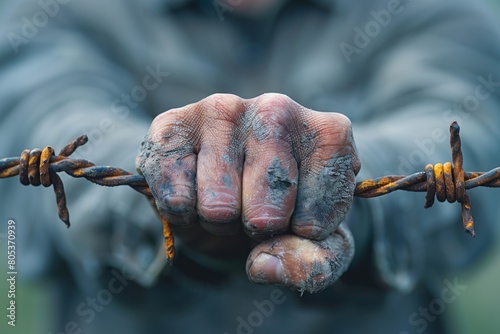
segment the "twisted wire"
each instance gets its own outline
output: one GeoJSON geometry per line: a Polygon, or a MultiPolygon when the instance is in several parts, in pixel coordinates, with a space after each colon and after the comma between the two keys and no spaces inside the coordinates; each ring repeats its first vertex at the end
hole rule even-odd
{"type": "Polygon", "coordinates": [[[73,177],[82,177],[94,183],[104,186],[114,186],[127,185],[146,196],[162,220],[167,260],[171,263],[175,255],[174,244],[174,238],[168,222],[157,210],[152,194],[143,176],[139,174],[133,174],[123,169],[109,166],[98,166],[91,162],[83,159],[73,159],[67,158],[79,147],[87,143],[89,138],[83,134],[61,149],[57,156],[54,149],[49,146],[43,149],[23,150],[19,158],[6,158],[0,160],[0,179],[19,175],[20,181],[23,185],[42,186],[46,187],[53,186],[57,205],[59,218],[70,228],[69,212],[67,208],[65,192],[62,180],[57,173],[64,172],[73,177]]]}
{"type": "MultiPolygon", "coordinates": [[[[64,172],[73,177],[82,177],[94,183],[104,186],[114,186],[127,185],[146,196],[162,220],[167,260],[171,263],[175,255],[173,235],[168,222],[158,211],[146,180],[141,174],[133,174],[120,168],[105,166],[97,166],[92,162],[82,159],[70,159],[69,156],[80,146],[84,145],[89,140],[84,134],[66,145],[56,156],[52,147],[47,147],[43,149],[23,150],[19,158],[6,158],[0,160],[0,179],[19,175],[21,184],[36,186],[42,185],[46,187],[53,186],[60,219],[69,227],[70,223],[63,183],[57,173],[64,172]]],[[[429,164],[425,166],[424,171],[408,175],[390,175],[358,182],[354,192],[354,196],[368,198],[381,196],[399,190],[418,192],[426,192],[424,208],[430,208],[436,199],[441,202],[460,202],[462,209],[462,221],[465,231],[474,236],[474,220],[472,216],[470,199],[466,190],[481,186],[490,187],[500,187],[500,167],[493,169],[488,172],[464,172],[463,167],[463,158],[459,133],[460,128],[457,122],[453,122],[450,126],[450,142],[453,164],[449,162],[433,165],[429,164]]]]}
{"type": "Polygon", "coordinates": [[[474,220],[471,211],[471,205],[469,197],[465,190],[481,186],[490,187],[500,187],[500,167],[493,169],[488,172],[465,172],[463,169],[463,155],[461,149],[460,128],[457,122],[453,122],[450,126],[450,142],[453,164],[451,162],[425,165],[424,172],[420,172],[405,176],[385,176],[372,180],[368,180],[357,183],[354,195],[358,197],[363,197],[367,198],[380,196],[398,190],[402,190],[418,192],[426,192],[425,203],[424,208],[430,208],[434,203],[435,198],[440,202],[448,201],[449,203],[460,202],[462,209],[462,221],[465,231],[475,237],[474,224],[474,220]]]}

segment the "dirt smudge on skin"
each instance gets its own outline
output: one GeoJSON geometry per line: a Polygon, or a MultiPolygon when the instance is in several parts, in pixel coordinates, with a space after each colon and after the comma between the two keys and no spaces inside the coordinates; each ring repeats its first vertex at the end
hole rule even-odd
{"type": "Polygon", "coordinates": [[[313,224],[318,227],[325,230],[325,233],[329,234],[337,227],[344,218],[351,206],[355,184],[355,175],[352,166],[352,159],[351,155],[344,155],[340,156],[335,156],[326,163],[317,177],[307,180],[299,191],[297,202],[302,204],[296,212],[297,216],[310,217],[314,220],[303,219],[309,224],[313,224]]]}
{"type": "Polygon", "coordinates": [[[288,195],[290,186],[297,184],[297,179],[290,178],[290,166],[283,167],[278,157],[274,157],[270,165],[267,170],[266,177],[266,182],[267,180],[269,190],[268,193],[269,198],[272,204],[278,206],[282,205],[285,198],[288,195]]]}
{"type": "MultiPolygon", "coordinates": [[[[141,143],[139,168],[140,172],[144,175],[154,197],[158,208],[171,214],[178,215],[183,215],[192,213],[194,206],[188,205],[172,206],[169,200],[172,197],[177,195],[174,185],[181,182],[189,185],[196,189],[196,172],[185,159],[187,157],[193,154],[192,147],[184,146],[169,150],[163,144],[150,141],[148,134],[145,140],[141,143]],[[176,159],[170,167],[165,166],[166,158],[176,159]]],[[[188,202],[194,202],[196,197],[188,198],[188,202]]]]}
{"type": "Polygon", "coordinates": [[[223,161],[228,164],[229,164],[233,163],[233,159],[227,154],[223,154],[221,158],[222,160],[223,161]]]}
{"type": "Polygon", "coordinates": [[[226,188],[231,188],[233,185],[233,183],[230,176],[226,174],[224,175],[223,175],[222,179],[223,183],[226,188]]]}
{"type": "Polygon", "coordinates": [[[268,128],[261,122],[257,121],[255,121],[252,125],[253,134],[255,138],[258,142],[260,142],[266,139],[270,132],[268,128]]]}

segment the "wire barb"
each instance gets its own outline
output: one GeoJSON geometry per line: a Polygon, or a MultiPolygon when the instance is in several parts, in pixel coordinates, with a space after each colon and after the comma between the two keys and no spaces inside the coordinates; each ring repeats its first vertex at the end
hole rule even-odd
{"type": "Polygon", "coordinates": [[[439,163],[435,165],[429,164],[425,166],[424,171],[405,176],[386,176],[373,180],[368,180],[357,183],[354,196],[361,197],[375,197],[387,194],[397,190],[404,190],[418,192],[426,192],[425,203],[424,207],[427,208],[433,206],[435,197],[440,202],[448,201],[450,203],[459,202],[462,207],[462,221],[465,231],[473,237],[475,236],[474,224],[474,220],[472,216],[470,199],[465,190],[481,186],[490,187],[500,187],[500,168],[496,168],[486,173],[480,172],[465,172],[463,169],[463,155],[461,149],[460,128],[457,122],[453,122],[450,126],[450,142],[453,164],[449,162],[442,164],[439,163]]]}
{"type": "MultiPolygon", "coordinates": [[[[159,213],[148,185],[143,175],[139,174],[133,174],[120,168],[105,166],[97,166],[92,162],[82,159],[70,159],[69,157],[79,147],[87,143],[88,137],[84,135],[75,139],[67,145],[56,156],[51,146],[43,149],[23,150],[19,158],[6,158],[0,160],[0,179],[19,175],[20,184],[46,187],[53,186],[60,219],[69,227],[70,223],[63,184],[61,179],[57,173],[64,172],[73,177],[82,177],[94,183],[105,186],[114,186],[127,185],[146,196],[162,220],[165,243],[166,260],[171,264],[175,256],[174,239],[168,220],[159,213]]],[[[466,190],[481,186],[490,187],[500,187],[500,167],[493,169],[488,172],[464,172],[463,167],[463,157],[461,149],[460,128],[457,122],[453,122],[450,126],[450,142],[453,164],[449,162],[442,164],[426,165],[423,172],[418,172],[407,176],[393,175],[357,182],[353,196],[366,198],[382,196],[397,190],[403,190],[417,192],[426,192],[424,208],[430,208],[433,204],[436,197],[439,202],[460,202],[462,209],[462,222],[464,228],[471,236],[475,236],[474,221],[472,216],[470,199],[466,190]]]]}

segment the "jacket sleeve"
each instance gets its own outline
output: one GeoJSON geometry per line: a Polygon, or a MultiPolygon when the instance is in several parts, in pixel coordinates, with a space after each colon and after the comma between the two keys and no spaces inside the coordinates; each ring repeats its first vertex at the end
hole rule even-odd
{"type": "MultiPolygon", "coordinates": [[[[407,2],[378,36],[372,37],[370,46],[353,55],[349,65],[359,69],[356,79],[363,82],[359,93],[360,108],[367,112],[368,117],[353,124],[354,135],[363,166],[358,180],[386,175],[405,175],[424,170],[424,165],[451,161],[451,155],[448,130],[451,122],[457,120],[461,126],[462,149],[464,157],[464,169],[470,171],[487,171],[499,166],[500,114],[500,50],[498,25],[480,5],[460,1],[452,4],[444,1],[407,2]]],[[[399,192],[368,200],[363,199],[355,200],[368,207],[367,215],[373,223],[373,243],[372,254],[379,279],[388,286],[408,291],[418,282],[437,273],[442,275],[472,264],[492,242],[492,223],[498,214],[491,191],[477,189],[469,191],[476,223],[477,238],[472,239],[462,231],[460,204],[437,203],[431,208],[423,210],[425,194],[403,193],[399,192]]],[[[354,229],[364,228],[366,223],[356,222],[354,229]]]]}
{"type": "MultiPolygon", "coordinates": [[[[38,1],[22,1],[9,6],[3,11],[1,40],[0,45],[0,130],[1,135],[0,150],[1,157],[18,156],[22,150],[51,145],[57,150],[79,135],[87,133],[90,142],[77,150],[72,157],[87,159],[99,165],[117,166],[133,172],[135,157],[151,120],[143,114],[144,103],[129,100],[135,86],[143,88],[143,80],[108,58],[105,52],[81,28],[71,7],[60,4],[57,15],[50,16],[42,26],[35,15],[43,11],[38,1]],[[128,95],[128,100],[122,98],[128,95]]],[[[71,179],[63,176],[72,226],[68,231],[57,217],[57,209],[52,191],[21,186],[18,180],[1,180],[1,220],[11,218],[17,220],[21,271],[28,277],[48,272],[60,256],[70,264],[76,278],[98,275],[103,266],[126,266],[129,273],[136,273],[137,280],[145,284],[151,281],[161,266],[158,262],[164,257],[161,253],[161,224],[146,199],[141,195],[126,187],[112,189],[96,186],[82,179],[71,179]],[[146,274],[154,262],[155,273],[146,274]]]]}

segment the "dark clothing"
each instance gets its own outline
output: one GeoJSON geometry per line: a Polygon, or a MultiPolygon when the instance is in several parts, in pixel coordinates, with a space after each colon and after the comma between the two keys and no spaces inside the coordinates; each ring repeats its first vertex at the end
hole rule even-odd
{"type": "MultiPolygon", "coordinates": [[[[45,9],[36,1],[16,1],[2,13],[2,39],[0,43],[0,150],[2,156],[16,156],[23,148],[50,145],[59,148],[78,135],[87,132],[91,141],[76,154],[93,162],[134,170],[134,157],[153,117],[161,112],[197,101],[213,93],[231,93],[248,98],[267,92],[280,92],[312,110],[344,112],[351,120],[362,167],[358,180],[389,174],[406,174],[422,170],[425,164],[449,161],[448,128],[452,120],[460,121],[466,169],[485,170],[492,168],[498,155],[500,112],[500,62],[499,27],[482,6],[466,1],[403,1],[397,6],[395,1],[289,1],[267,17],[244,18],[213,1],[75,1],[45,9]],[[52,12],[43,26],[37,12],[52,12]]],[[[338,284],[318,294],[302,296],[285,288],[250,284],[244,273],[244,261],[228,269],[191,253],[179,244],[181,257],[172,271],[164,269],[161,226],[145,199],[131,190],[101,188],[81,180],[65,180],[73,226],[68,231],[58,219],[52,195],[21,187],[16,180],[2,181],[2,222],[13,217],[19,221],[20,273],[30,277],[55,276],[54,268],[67,267],[70,275],[54,277],[61,297],[57,330],[62,330],[67,322],[75,319],[84,333],[378,333],[414,332],[425,327],[427,333],[443,333],[443,315],[430,321],[419,313],[453,283],[459,269],[469,265],[491,245],[495,204],[480,190],[471,195],[479,233],[473,241],[462,231],[459,205],[440,205],[424,211],[422,194],[405,193],[356,202],[349,221],[358,247],[353,267],[338,284]],[[134,277],[120,291],[116,272],[124,270],[134,277]],[[102,311],[88,311],[87,297],[101,300],[102,311]]]]}

